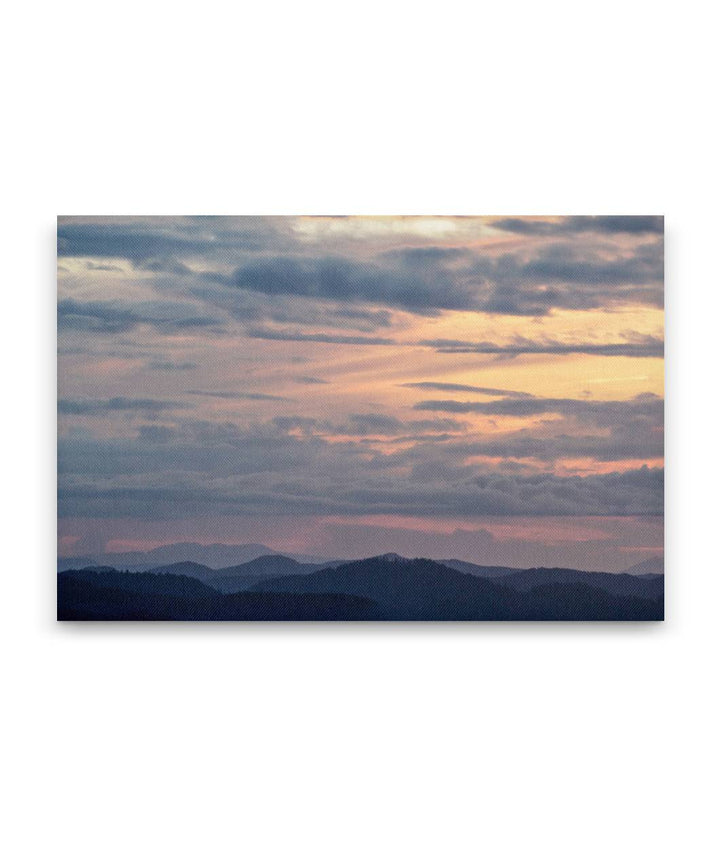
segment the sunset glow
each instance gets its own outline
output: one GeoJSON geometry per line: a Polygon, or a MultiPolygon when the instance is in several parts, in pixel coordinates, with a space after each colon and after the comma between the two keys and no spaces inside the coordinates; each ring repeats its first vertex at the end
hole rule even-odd
{"type": "Polygon", "coordinates": [[[663,551],[663,220],[651,217],[143,218],[62,217],[58,224],[59,551],[64,555],[144,549],[177,541],[212,543],[261,542],[278,551],[349,558],[387,552],[520,566],[548,564],[617,571],[663,551]]]}

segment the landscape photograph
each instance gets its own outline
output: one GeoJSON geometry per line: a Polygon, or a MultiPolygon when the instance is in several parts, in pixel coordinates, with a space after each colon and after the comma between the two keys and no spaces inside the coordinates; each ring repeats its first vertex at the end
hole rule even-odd
{"type": "Polygon", "coordinates": [[[664,619],[664,226],[662,216],[59,216],[57,223],[57,618],[66,621],[656,621],[664,619]]]}

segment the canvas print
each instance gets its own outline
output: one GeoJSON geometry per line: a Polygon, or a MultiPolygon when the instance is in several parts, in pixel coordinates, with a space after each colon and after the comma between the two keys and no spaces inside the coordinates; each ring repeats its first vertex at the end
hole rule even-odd
{"type": "Polygon", "coordinates": [[[655,621],[663,618],[663,217],[639,216],[295,216],[261,217],[65,216],[58,218],[58,619],[87,621],[655,621]]]}

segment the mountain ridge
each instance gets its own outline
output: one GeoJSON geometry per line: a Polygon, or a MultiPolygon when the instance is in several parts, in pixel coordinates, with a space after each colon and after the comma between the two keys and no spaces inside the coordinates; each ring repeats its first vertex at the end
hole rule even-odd
{"type": "Polygon", "coordinates": [[[303,564],[290,557],[274,554],[262,556],[242,564],[216,569],[191,561],[160,565],[150,570],[120,570],[107,566],[94,566],[58,572],[58,616],[66,620],[135,618],[165,620],[427,620],[457,621],[482,620],[659,620],[663,617],[664,577],[656,574],[614,574],[542,567],[521,570],[460,563],[461,570],[427,558],[408,558],[392,553],[349,562],[334,562],[324,565],[303,564]]]}
{"type": "MultiPolygon", "coordinates": [[[[259,543],[253,543],[228,545],[220,543],[205,545],[194,542],[176,542],[144,551],[129,551],[113,553],[102,553],[77,556],[59,556],[57,560],[57,570],[61,571],[79,567],[100,566],[107,566],[148,570],[154,567],[190,561],[205,565],[215,570],[245,563],[266,555],[288,555],[259,543]]],[[[291,554],[287,557],[303,563],[335,561],[332,559],[301,554],[291,554]]]]}
{"type": "Polygon", "coordinates": [[[582,605],[587,620],[610,620],[659,617],[659,597],[642,597],[636,592],[618,593],[599,586],[592,576],[568,570],[569,577],[557,579],[556,569],[531,569],[529,573],[540,571],[536,579],[516,587],[507,584],[506,580],[491,580],[458,571],[428,559],[398,560],[381,556],[324,569],[306,575],[277,577],[256,584],[249,590],[281,593],[310,594],[329,592],[370,598],[399,620],[541,620],[549,615],[554,619],[577,619],[579,610],[573,608],[573,600],[582,605]],[[562,596],[554,605],[548,595],[553,591],[562,596]]]}
{"type": "Polygon", "coordinates": [[[664,557],[654,556],[633,565],[626,569],[623,573],[641,576],[641,575],[654,574],[660,575],[664,574],[664,557]]]}
{"type": "MultiPolygon", "coordinates": [[[[121,571],[106,567],[69,570],[57,574],[59,620],[356,620],[467,621],[490,620],[660,620],[663,615],[662,597],[640,597],[635,594],[617,594],[600,587],[595,578],[613,575],[590,575],[565,569],[531,569],[521,573],[519,580],[491,580],[453,569],[431,560],[381,556],[299,574],[287,574],[255,580],[247,574],[243,579],[250,586],[240,591],[222,591],[226,580],[204,581],[191,576],[168,573],[160,567],[157,573],[121,571]]],[[[652,581],[634,580],[634,586],[658,585],[652,581]]],[[[174,566],[187,569],[188,563],[174,566]]]]}
{"type": "MultiPolygon", "coordinates": [[[[59,556],[57,560],[58,571],[81,567],[101,566],[142,570],[151,570],[158,567],[187,562],[194,562],[216,571],[224,570],[266,557],[281,556],[305,565],[326,566],[344,564],[362,559],[342,559],[308,555],[276,550],[264,544],[253,542],[231,545],[219,543],[205,545],[194,542],[175,542],[144,551],[132,551],[76,556],[59,556]]],[[[501,576],[522,571],[528,568],[496,565],[485,565],[465,559],[443,558],[432,560],[452,568],[486,577],[501,576]]],[[[639,575],[651,573],[660,574],[664,572],[664,561],[662,557],[652,557],[620,571],[595,571],[599,573],[621,573],[639,575]]],[[[378,555],[408,559],[400,554],[391,552],[378,555]]]]}

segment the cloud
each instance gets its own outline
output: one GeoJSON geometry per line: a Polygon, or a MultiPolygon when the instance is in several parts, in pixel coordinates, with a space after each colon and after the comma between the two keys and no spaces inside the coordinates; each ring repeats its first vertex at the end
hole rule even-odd
{"type": "Polygon", "coordinates": [[[424,315],[433,315],[446,310],[474,311],[525,316],[544,316],[553,308],[588,309],[631,302],[662,306],[663,255],[661,242],[640,245],[629,251],[608,255],[575,240],[553,242],[527,251],[491,256],[467,249],[451,253],[446,248],[405,249],[383,254],[370,262],[327,256],[316,258],[285,256],[257,260],[237,269],[232,276],[218,278],[239,291],[375,305],[382,305],[424,315]]]}
{"type": "Polygon", "coordinates": [[[469,414],[474,413],[486,415],[527,416],[557,413],[562,415],[580,417],[600,425],[607,425],[609,420],[615,421],[626,420],[634,415],[639,414],[661,420],[663,411],[663,400],[654,394],[643,394],[626,401],[595,401],[579,399],[545,398],[541,397],[517,398],[504,398],[497,400],[483,402],[450,400],[424,400],[415,404],[413,409],[420,410],[469,414]]]}
{"type": "Polygon", "coordinates": [[[198,315],[196,306],[169,301],[126,304],[113,301],[90,301],[84,302],[69,298],[58,300],[58,329],[112,334],[126,332],[142,324],[147,324],[155,328],[158,332],[171,333],[187,330],[217,327],[221,324],[217,318],[198,315]]]}
{"type": "MultiPolygon", "coordinates": [[[[639,358],[663,358],[664,340],[653,336],[634,336],[631,340],[609,343],[582,342],[566,343],[553,340],[535,341],[518,336],[511,344],[498,344],[485,341],[477,342],[443,338],[412,341],[401,341],[388,337],[347,335],[339,333],[313,332],[309,333],[288,328],[271,328],[260,326],[250,326],[244,331],[247,337],[270,340],[370,346],[430,347],[441,353],[475,353],[509,358],[525,355],[557,355],[580,354],[595,356],[623,356],[639,358]]],[[[437,386],[431,388],[450,388],[437,386]]]]}
{"type": "Polygon", "coordinates": [[[291,379],[296,383],[306,385],[324,385],[329,383],[329,381],[320,378],[309,376],[295,376],[291,379]]]}
{"type": "Polygon", "coordinates": [[[435,264],[420,270],[401,265],[386,268],[374,262],[358,262],[347,258],[327,256],[318,258],[284,256],[255,261],[235,271],[228,284],[240,289],[274,295],[283,294],[333,300],[385,305],[422,313],[434,313],[441,309],[465,309],[474,302],[473,286],[451,281],[449,277],[442,275],[442,268],[435,264]]]}
{"type": "Polygon", "coordinates": [[[664,234],[664,218],[660,216],[633,216],[617,215],[615,216],[581,216],[563,217],[556,220],[549,220],[539,217],[512,217],[495,220],[491,224],[494,228],[524,235],[556,236],[592,232],[611,234],[664,234]]]}
{"type": "Polygon", "coordinates": [[[450,418],[443,418],[402,420],[385,414],[372,413],[350,414],[345,421],[322,420],[301,416],[285,416],[273,418],[272,423],[282,431],[300,430],[309,434],[325,435],[330,434],[336,435],[365,437],[372,435],[398,438],[404,441],[422,438],[424,432],[457,432],[465,430],[466,423],[450,418]]]}
{"type": "MultiPolygon", "coordinates": [[[[507,398],[484,402],[418,402],[418,408],[451,412],[488,412],[492,415],[560,415],[562,419],[520,431],[482,436],[451,416],[404,420],[384,413],[358,412],[336,421],[282,415],[268,423],[243,425],[194,421],[138,427],[137,439],[96,439],[74,435],[60,437],[58,457],[62,515],[115,516],[136,514],[142,517],[179,518],[186,514],[388,514],[428,516],[595,514],[602,516],[660,514],[662,506],[662,475],[646,468],[599,476],[559,476],[530,464],[513,464],[512,458],[551,461],[564,457],[588,457],[602,462],[662,456],[662,399],[646,394],[627,401],[592,401],[571,399],[507,398]],[[398,452],[377,451],[372,437],[404,443],[398,452]],[[476,459],[481,456],[502,458],[501,465],[490,465],[476,459]]],[[[185,405],[164,401],[119,398],[99,401],[60,401],[60,412],[79,415],[119,411],[160,414],[185,405]]]]}
{"type": "Polygon", "coordinates": [[[519,430],[500,432],[497,424],[491,433],[469,427],[464,436],[449,437],[443,444],[419,442],[393,456],[395,465],[451,464],[480,456],[500,459],[502,468],[517,466],[524,471],[532,470],[534,465],[529,462],[515,465],[511,459],[531,459],[550,463],[565,459],[586,459],[603,462],[658,459],[664,455],[663,399],[651,394],[643,394],[629,400],[613,401],[532,397],[521,399],[505,398],[493,401],[430,400],[418,402],[414,409],[437,413],[460,414],[479,414],[491,417],[504,416],[514,418],[540,417],[536,424],[519,430]]]}
{"type": "Polygon", "coordinates": [[[587,459],[591,461],[612,462],[635,460],[662,459],[664,452],[664,437],[661,408],[645,410],[630,406],[625,409],[614,407],[590,413],[566,413],[563,419],[543,422],[530,428],[487,434],[469,431],[464,435],[455,435],[442,444],[423,443],[421,437],[415,445],[396,454],[394,462],[397,466],[463,461],[481,456],[500,459],[499,468],[528,472],[535,468],[527,459],[553,464],[566,459],[587,459]],[[523,463],[514,464],[512,459],[520,459],[523,463]]]}
{"type": "Polygon", "coordinates": [[[553,308],[582,310],[636,303],[660,307],[663,301],[663,254],[661,242],[641,245],[629,253],[608,257],[575,240],[545,243],[532,253],[505,254],[492,262],[481,258],[474,267],[476,276],[484,279],[486,285],[480,307],[484,312],[529,316],[544,316],[553,308]]]}
{"type": "Polygon", "coordinates": [[[153,360],[148,363],[147,367],[152,370],[167,371],[184,371],[196,369],[200,366],[198,363],[187,361],[153,360]]]}
{"type": "Polygon", "coordinates": [[[230,400],[276,401],[290,401],[291,399],[271,394],[257,392],[235,391],[211,391],[194,389],[192,390],[187,390],[186,394],[197,396],[202,396],[230,400]]]}
{"type": "MultiPolygon", "coordinates": [[[[359,466],[356,479],[342,481],[324,473],[277,472],[276,464],[272,470],[255,467],[253,473],[228,475],[226,470],[211,478],[206,471],[201,478],[190,473],[153,480],[140,475],[123,485],[98,476],[92,480],[62,477],[59,488],[59,516],[91,517],[126,516],[153,519],[180,519],[184,517],[244,514],[338,514],[351,515],[390,514],[440,518],[456,516],[470,517],[497,516],[634,516],[661,515],[663,510],[663,471],[644,467],[622,473],[581,477],[561,477],[545,473],[532,476],[505,474],[482,475],[452,484],[426,483],[421,490],[409,480],[396,481],[373,471],[362,476],[359,466]]],[[[173,443],[151,447],[154,456],[169,457],[173,443]]]]}
{"type": "Polygon", "coordinates": [[[490,342],[473,342],[465,340],[439,339],[421,340],[418,344],[435,348],[441,353],[473,353],[512,357],[523,355],[542,354],[558,355],[579,354],[598,356],[616,356],[662,358],[664,353],[664,341],[656,336],[637,336],[631,341],[608,343],[566,343],[550,340],[538,342],[518,337],[511,344],[501,345],[490,342]]]}
{"type": "Polygon", "coordinates": [[[214,257],[265,249],[269,246],[282,247],[285,230],[282,218],[246,217],[179,217],[101,218],[81,219],[60,217],[58,221],[57,236],[57,252],[59,257],[113,258],[124,259],[150,270],[155,262],[164,270],[175,263],[174,258],[214,257]]]}
{"type": "Polygon", "coordinates": [[[300,239],[294,232],[297,218],[149,218],[111,222],[79,222],[63,219],[58,224],[58,255],[127,260],[138,270],[156,275],[159,281],[221,306],[238,319],[258,322],[335,324],[369,332],[390,323],[389,308],[428,316],[451,310],[472,311],[523,316],[545,316],[552,308],[587,309],[632,302],[661,307],[663,270],[662,217],[575,217],[558,219],[498,218],[492,225],[518,234],[546,236],[546,242],[499,254],[497,248],[483,253],[474,246],[404,246],[387,249],[385,244],[365,243],[371,253],[364,255],[330,232],[323,235],[323,244],[300,239]],[[618,235],[631,236],[632,246],[614,246],[608,238],[618,235]],[[264,295],[265,302],[252,299],[252,295],[264,295]],[[313,301],[313,312],[301,303],[313,301]]]}
{"type": "Polygon", "coordinates": [[[599,461],[640,460],[650,458],[662,458],[664,451],[663,432],[651,426],[636,426],[616,426],[606,435],[589,434],[575,435],[561,433],[554,436],[539,436],[530,431],[522,431],[499,435],[495,439],[471,442],[451,447],[452,454],[480,455],[505,459],[511,458],[532,459],[549,462],[565,458],[586,458],[599,461]]]}
{"type": "Polygon", "coordinates": [[[268,323],[322,326],[362,332],[371,332],[391,326],[393,320],[391,311],[385,309],[354,305],[341,301],[332,301],[326,298],[315,299],[306,295],[272,294],[228,288],[226,275],[217,275],[200,276],[190,288],[190,294],[197,299],[205,301],[227,312],[232,318],[245,323],[254,322],[260,324],[268,323]]]}
{"type": "MultiPolygon", "coordinates": [[[[605,357],[663,357],[662,337],[625,333],[609,336],[624,315],[599,312],[568,321],[568,310],[632,308],[662,306],[662,221],[656,218],[563,218],[454,220],[450,228],[396,228],[392,219],[363,232],[362,221],[347,222],[340,238],[334,221],[171,218],[60,220],[59,256],[72,256],[61,273],[58,324],[61,335],[59,498],[61,516],[124,517],[136,522],[228,515],[268,521],[275,515],[412,516],[428,520],[492,515],[513,517],[662,515],[663,471],[639,468],[635,461],[658,461],[663,454],[662,400],[652,396],[616,401],[531,395],[506,363],[505,389],[456,382],[450,368],[502,358],[570,355],[605,357]],[[515,318],[511,326],[528,337],[512,339],[482,318],[432,320],[453,310],[546,318],[541,325],[515,318]],[[472,355],[463,359],[433,357],[432,352],[472,355]],[[392,347],[394,351],[362,352],[363,346],[392,347]],[[212,347],[215,332],[229,332],[216,348],[212,347]],[[217,421],[200,422],[189,417],[202,414],[217,421]],[[161,339],[182,334],[182,343],[161,339]]],[[[656,376],[619,378],[622,389],[655,388],[656,376]]],[[[659,331],[659,312],[649,312],[641,328],[659,331]]]]}
{"type": "Polygon", "coordinates": [[[141,442],[158,443],[167,443],[176,437],[176,431],[166,426],[158,425],[140,425],[138,428],[138,438],[141,442]]]}
{"type": "Polygon", "coordinates": [[[325,299],[386,305],[422,314],[436,314],[442,310],[481,309],[480,293],[483,284],[479,281],[461,284],[434,262],[419,272],[410,261],[406,262],[401,259],[391,268],[384,269],[376,264],[360,264],[347,259],[298,260],[286,258],[278,258],[237,271],[231,282],[238,289],[254,290],[269,294],[284,294],[325,299]]]}
{"type": "MultiPolygon", "coordinates": [[[[256,474],[262,472],[290,473],[307,467],[328,444],[318,438],[299,438],[292,436],[270,424],[242,427],[229,422],[219,423],[189,421],[166,427],[167,431],[147,431],[147,426],[138,426],[138,438],[97,439],[78,436],[61,436],[58,443],[58,473],[72,481],[98,479],[97,484],[114,481],[118,485],[130,482],[146,487],[157,485],[171,488],[180,484],[210,484],[216,478],[218,487],[223,479],[256,474]],[[163,439],[162,448],[155,447],[159,439],[163,439]]],[[[339,460],[344,447],[338,448],[339,460]]],[[[335,449],[330,452],[334,462],[335,449]]]]}
{"type": "Polygon", "coordinates": [[[151,413],[157,413],[180,409],[185,409],[189,406],[182,402],[143,398],[114,397],[102,400],[94,399],[79,400],[59,399],[58,404],[58,413],[65,415],[94,415],[114,412],[131,411],[151,413]]]}
{"type": "MultiPolygon", "coordinates": [[[[331,425],[329,433],[346,429],[359,440],[340,440],[338,434],[327,437],[317,434],[329,426],[304,417],[281,417],[268,424],[240,426],[229,423],[188,422],[171,426],[139,426],[137,439],[96,439],[78,436],[60,437],[58,456],[61,516],[127,516],[181,518],[185,515],[246,514],[388,514],[444,517],[495,515],[541,516],[551,514],[616,516],[662,514],[662,471],[644,467],[623,473],[566,477],[530,469],[492,468],[472,462],[473,455],[492,454],[494,438],[450,436],[443,442],[418,436],[410,447],[393,454],[380,453],[362,441],[372,435],[401,436],[413,427],[420,431],[439,427],[434,420],[419,420],[415,424],[381,414],[359,413],[348,417],[346,425],[331,425]],[[292,433],[298,426],[305,432],[301,437],[292,433]]],[[[633,441],[632,419],[623,435],[613,427],[622,416],[618,412],[595,419],[611,426],[607,441],[601,439],[599,449],[609,453],[614,443],[633,441]]],[[[532,447],[533,437],[511,437],[506,450],[543,456],[543,446],[532,447]]],[[[548,450],[562,450],[563,443],[588,443],[588,436],[550,438],[548,450]]]]}
{"type": "Polygon", "coordinates": [[[264,327],[248,327],[244,333],[251,338],[282,341],[314,342],[332,344],[369,345],[393,345],[398,343],[393,339],[379,337],[321,333],[304,333],[300,331],[272,329],[264,327]]]}
{"type": "Polygon", "coordinates": [[[383,414],[373,413],[366,413],[362,414],[350,414],[346,427],[349,434],[372,434],[395,433],[402,431],[407,430],[403,421],[394,417],[383,414]]]}
{"type": "Polygon", "coordinates": [[[533,396],[528,393],[502,389],[483,387],[454,383],[432,382],[425,381],[423,382],[411,382],[398,385],[405,388],[413,388],[427,390],[446,391],[471,392],[491,396],[501,396],[515,398],[532,398],[533,396]]]}
{"type": "Polygon", "coordinates": [[[89,261],[86,264],[86,268],[89,270],[111,272],[123,272],[122,268],[116,265],[106,264],[100,264],[89,261]]]}
{"type": "Polygon", "coordinates": [[[193,270],[189,267],[176,259],[170,257],[168,258],[157,258],[145,260],[135,262],[135,266],[138,270],[158,273],[171,274],[175,276],[185,276],[193,274],[193,270]]]}

